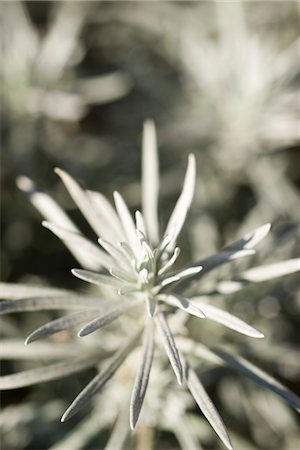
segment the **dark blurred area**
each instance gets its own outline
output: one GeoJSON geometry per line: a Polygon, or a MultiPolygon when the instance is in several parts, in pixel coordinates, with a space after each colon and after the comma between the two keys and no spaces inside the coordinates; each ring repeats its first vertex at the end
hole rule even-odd
{"type": "MultiPolygon", "coordinates": [[[[2,103],[1,126],[1,281],[30,282],[77,289],[83,285],[69,271],[77,263],[58,239],[41,226],[42,218],[16,186],[16,179],[20,174],[31,178],[37,186],[55,198],[86,235],[91,237],[90,230],[54,172],[55,167],[62,167],[86,187],[103,193],[112,201],[112,191],[119,190],[133,210],[140,206],[141,133],[144,120],[150,117],[156,122],[160,154],[161,187],[160,198],[161,221],[164,226],[180,191],[188,152],[194,152],[197,160],[197,189],[189,220],[181,239],[182,262],[207,256],[248,231],[266,222],[273,222],[273,233],[250,263],[257,265],[299,256],[300,178],[300,117],[299,4],[295,2],[235,2],[45,1],[1,2],[1,91],[2,103]]],[[[227,303],[238,316],[257,321],[268,337],[265,347],[256,343],[243,345],[262,367],[270,369],[294,391],[299,391],[300,367],[294,352],[299,338],[299,281],[296,275],[247,289],[238,295],[228,297],[227,303]]],[[[242,438],[236,448],[296,450],[298,435],[295,415],[270,395],[260,399],[255,386],[236,382],[235,376],[227,372],[211,376],[207,386],[225,410],[225,417],[236,433],[241,429],[242,438]],[[245,406],[241,392],[243,387],[250,406],[245,406]],[[270,410],[279,407],[273,423],[270,410]],[[231,394],[237,399],[235,409],[231,405],[231,394]]],[[[14,406],[18,432],[12,432],[12,419],[3,419],[6,449],[52,448],[54,434],[58,440],[64,435],[55,422],[60,406],[55,400],[69,383],[61,381],[45,392],[43,386],[11,393],[3,401],[14,406]],[[53,434],[27,431],[40,422],[52,425],[53,434]],[[41,414],[37,419],[30,409],[28,420],[22,421],[28,398],[41,414]],[[35,405],[49,402],[49,408],[35,405]]],[[[21,338],[32,326],[29,316],[10,317],[3,331],[4,336],[13,334],[16,325],[21,338]]],[[[196,338],[212,346],[224,339],[222,327],[213,337],[204,330],[192,329],[196,338]]],[[[170,435],[163,433],[157,437],[157,448],[177,448],[170,435]]],[[[209,282],[230,274],[234,266],[222,269],[209,282]]],[[[80,383],[76,379],[67,390],[70,398],[80,383]]],[[[99,448],[99,440],[90,448],[99,448]]]]}

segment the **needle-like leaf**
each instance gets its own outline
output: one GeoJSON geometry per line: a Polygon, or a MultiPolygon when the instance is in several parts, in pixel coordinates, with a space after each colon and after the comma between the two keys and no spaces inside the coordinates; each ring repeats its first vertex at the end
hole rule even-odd
{"type": "Polygon", "coordinates": [[[232,449],[232,447],[230,439],[224,424],[219,414],[199,379],[194,371],[188,366],[186,366],[186,381],[189,389],[194,398],[202,412],[213,428],[228,449],[232,449]]]}
{"type": "Polygon", "coordinates": [[[127,206],[124,200],[119,192],[115,191],[114,194],[115,205],[127,239],[136,257],[139,258],[141,251],[141,245],[136,233],[136,230],[134,222],[127,206]]]}
{"type": "Polygon", "coordinates": [[[38,311],[45,310],[64,309],[91,308],[91,307],[95,308],[99,306],[100,298],[95,297],[88,297],[76,295],[71,296],[57,296],[33,297],[23,298],[12,301],[4,301],[0,302],[0,315],[10,313],[15,313],[23,311],[38,311]]]}
{"type": "Polygon", "coordinates": [[[0,282],[0,299],[9,299],[13,300],[21,298],[37,296],[71,295],[75,294],[71,291],[45,286],[30,285],[19,283],[21,284],[8,283],[4,283],[0,282]]]}
{"type": "Polygon", "coordinates": [[[101,312],[98,310],[87,310],[61,317],[46,324],[40,327],[29,335],[26,340],[25,344],[31,343],[39,339],[47,337],[61,331],[71,328],[95,317],[101,312]]]}
{"type": "Polygon", "coordinates": [[[102,285],[103,284],[115,287],[120,287],[120,281],[119,281],[111,276],[109,276],[81,269],[72,269],[71,271],[73,275],[82,280],[91,283],[98,285],[102,285]]]}
{"type": "Polygon", "coordinates": [[[139,367],[135,380],[131,399],[130,408],[130,426],[132,430],[134,429],[138,420],[148,385],[152,363],[154,351],[154,339],[153,320],[150,319],[147,327],[144,334],[144,338],[142,354],[142,360],[139,367]]]}
{"type": "Polygon", "coordinates": [[[172,294],[170,295],[160,295],[158,298],[163,301],[173,306],[177,307],[186,312],[197,317],[201,318],[205,318],[206,316],[202,310],[202,306],[200,307],[199,307],[195,305],[187,299],[178,295],[172,294]]]}
{"type": "Polygon", "coordinates": [[[165,237],[170,232],[173,227],[175,230],[175,239],[177,238],[180,232],[185,220],[191,204],[193,198],[195,185],[196,173],[196,164],[194,155],[190,153],[183,187],[182,192],[177,202],[169,220],[165,233],[165,237]]]}
{"type": "Polygon", "coordinates": [[[81,357],[74,360],[67,359],[66,361],[57,363],[50,365],[20,372],[16,374],[7,375],[0,377],[0,390],[6,390],[19,388],[57,379],[62,378],[81,371],[98,364],[103,358],[101,351],[97,354],[81,357]]]}
{"type": "Polygon", "coordinates": [[[140,330],[132,336],[126,343],[113,357],[108,364],[106,368],[95,377],[91,381],[80,393],[75,399],[66,411],[62,417],[61,420],[63,423],[75,414],[91,399],[98,390],[102,388],[107,381],[112,377],[118,368],[123,362],[135,346],[140,335],[140,330]]]}
{"type": "Polygon", "coordinates": [[[154,318],[161,340],[172,367],[174,371],[177,378],[178,383],[181,385],[183,381],[183,371],[182,366],[177,348],[172,334],[163,314],[159,312],[154,318]]]}
{"type": "Polygon", "coordinates": [[[128,303],[118,306],[114,308],[110,311],[106,313],[102,314],[98,316],[87,324],[78,332],[78,336],[82,337],[88,335],[101,328],[109,324],[128,311],[138,305],[138,304],[142,300],[132,300],[128,303]]]}
{"type": "Polygon", "coordinates": [[[300,258],[295,258],[297,259],[292,259],[281,262],[263,266],[252,268],[241,273],[241,278],[250,282],[261,282],[300,271],[300,258]]]}
{"type": "Polygon", "coordinates": [[[158,203],[159,183],[159,166],[157,148],[156,130],[153,121],[147,120],[144,124],[143,132],[142,151],[142,194],[143,214],[145,218],[147,233],[152,244],[157,244],[159,239],[158,203]]]}
{"type": "Polygon", "coordinates": [[[248,336],[256,338],[263,338],[264,336],[262,333],[235,316],[217,307],[203,303],[198,303],[201,310],[205,315],[206,318],[212,320],[221,324],[225,326],[248,336]]]}

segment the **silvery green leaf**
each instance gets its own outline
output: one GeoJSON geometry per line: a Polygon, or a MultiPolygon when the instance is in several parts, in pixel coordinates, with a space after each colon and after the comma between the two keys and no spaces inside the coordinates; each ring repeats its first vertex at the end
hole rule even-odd
{"type": "Polygon", "coordinates": [[[69,295],[73,295],[72,291],[64,290],[65,289],[54,288],[46,286],[30,285],[19,283],[21,284],[8,283],[0,282],[0,299],[9,299],[13,300],[26,297],[40,296],[69,295]]]}
{"type": "MultiPolygon", "coordinates": [[[[79,233],[78,229],[59,205],[48,195],[37,189],[33,182],[27,177],[22,176],[17,178],[17,186],[28,195],[30,200],[33,205],[41,214],[44,218],[56,225],[75,233],[79,233]]],[[[64,241],[67,247],[81,265],[87,269],[91,269],[95,268],[95,264],[78,244],[70,241],[64,241]]]]}
{"type": "Polygon", "coordinates": [[[124,233],[118,216],[115,210],[109,201],[101,193],[88,190],[86,191],[91,203],[96,210],[98,214],[102,219],[105,225],[101,234],[104,238],[110,241],[114,242],[118,242],[124,240],[124,233]]]}
{"type": "Polygon", "coordinates": [[[101,246],[106,250],[106,252],[110,254],[113,259],[114,259],[118,266],[122,267],[121,268],[125,266],[126,268],[128,265],[128,261],[126,257],[122,251],[114,245],[107,241],[103,239],[99,238],[98,241],[101,246]]]}
{"type": "Polygon", "coordinates": [[[183,371],[182,366],[177,348],[172,334],[163,314],[159,312],[154,318],[161,340],[172,367],[174,371],[178,382],[181,386],[183,379],[183,371]]]}
{"type": "Polygon", "coordinates": [[[140,334],[140,330],[132,336],[121,349],[117,352],[109,362],[105,369],[96,376],[91,381],[80,393],[75,399],[66,411],[60,420],[63,422],[67,420],[79,411],[94,395],[98,390],[102,388],[107,381],[111,378],[119,367],[124,361],[128,355],[136,345],[140,334]]]}
{"type": "Polygon", "coordinates": [[[158,272],[158,276],[160,276],[169,271],[177,259],[180,253],[180,248],[178,247],[177,246],[174,250],[174,252],[170,259],[167,260],[167,261],[161,268],[158,272]]]}
{"type": "Polygon", "coordinates": [[[130,431],[128,419],[128,415],[127,404],[120,413],[115,425],[111,433],[108,441],[104,449],[105,450],[123,450],[126,442],[126,439],[130,431]]]}
{"type": "Polygon", "coordinates": [[[127,206],[125,202],[119,192],[115,191],[114,194],[115,205],[127,239],[136,257],[139,258],[141,251],[141,245],[139,240],[136,234],[136,230],[134,222],[127,206]]]}
{"type": "Polygon", "coordinates": [[[106,225],[102,223],[102,217],[97,214],[96,210],[91,202],[89,197],[86,191],[82,189],[80,185],[67,173],[61,169],[57,168],[56,167],[55,171],[59,176],[65,185],[69,193],[87,221],[98,236],[102,235],[103,230],[105,234],[106,225]]]}
{"type": "Polygon", "coordinates": [[[93,267],[95,270],[95,262],[98,266],[108,268],[113,264],[112,258],[104,252],[100,250],[100,248],[92,242],[85,238],[85,237],[78,233],[73,232],[45,221],[43,221],[42,224],[43,226],[51,231],[58,237],[65,242],[72,242],[74,246],[80,247],[85,253],[93,262],[93,267]]]}
{"type": "Polygon", "coordinates": [[[223,294],[231,294],[236,292],[243,288],[245,286],[246,282],[238,281],[230,281],[224,280],[226,281],[221,281],[217,283],[217,285],[215,289],[216,292],[223,294]]]}
{"type": "Polygon", "coordinates": [[[173,227],[175,230],[175,239],[177,238],[180,232],[185,220],[193,198],[195,185],[196,173],[196,164],[194,155],[190,153],[188,160],[188,164],[187,168],[183,187],[182,192],[177,202],[169,220],[165,233],[165,236],[170,232],[173,227]]]}
{"type": "Polygon", "coordinates": [[[246,280],[250,282],[260,282],[269,280],[278,277],[283,276],[300,271],[300,258],[295,258],[297,259],[292,259],[281,262],[263,266],[252,268],[241,273],[242,280],[246,280]]]}
{"type": "Polygon", "coordinates": [[[120,281],[113,277],[81,269],[72,269],[71,271],[73,275],[82,280],[91,283],[98,285],[102,285],[103,284],[115,287],[120,287],[120,281]]]}
{"type": "Polygon", "coordinates": [[[152,365],[154,350],[154,338],[153,321],[150,319],[148,322],[147,328],[145,329],[143,346],[142,353],[142,360],[138,369],[135,380],[131,398],[130,409],[130,426],[132,430],[135,428],[142,407],[148,384],[152,365]]]}
{"type": "Polygon", "coordinates": [[[222,350],[216,349],[209,349],[226,364],[235,370],[250,378],[258,384],[272,391],[278,395],[290,404],[294,408],[300,413],[300,398],[286,387],[278,381],[264,371],[245,359],[239,356],[235,356],[228,353],[222,350]]]}
{"type": "Polygon", "coordinates": [[[38,342],[33,346],[31,346],[24,348],[24,341],[22,340],[2,339],[0,347],[0,359],[25,359],[23,360],[31,359],[41,359],[45,358],[50,360],[51,359],[68,358],[76,356],[77,357],[79,352],[82,350],[82,347],[73,344],[62,344],[56,345],[50,342],[38,342]]]}
{"type": "Polygon", "coordinates": [[[0,315],[10,313],[14,313],[24,311],[39,311],[43,310],[66,309],[70,309],[86,307],[86,308],[95,307],[99,306],[100,298],[87,297],[83,296],[75,295],[70,295],[68,296],[55,296],[33,297],[23,298],[12,301],[4,301],[0,302],[0,315]]]}
{"type": "Polygon", "coordinates": [[[233,250],[252,249],[262,240],[266,237],[269,232],[271,227],[271,223],[267,223],[263,225],[252,231],[248,233],[241,239],[226,247],[224,250],[233,250]]]}
{"type": "Polygon", "coordinates": [[[0,390],[6,390],[24,387],[39,383],[53,380],[65,377],[75,373],[79,372],[96,365],[103,359],[103,355],[99,352],[96,356],[95,354],[78,358],[74,360],[67,359],[66,361],[53,364],[17,373],[18,374],[7,375],[0,377],[0,390]]]}
{"type": "Polygon", "coordinates": [[[31,343],[39,339],[47,337],[56,333],[73,327],[93,318],[95,318],[101,312],[98,310],[86,310],[88,311],[83,311],[64,316],[52,321],[45,324],[37,329],[28,336],[25,342],[25,344],[31,343]]]}
{"type": "Polygon", "coordinates": [[[170,275],[168,278],[164,278],[160,283],[162,287],[168,286],[175,283],[180,282],[195,276],[196,275],[197,275],[202,271],[203,267],[201,266],[193,266],[195,267],[190,267],[173,275],[170,275]]]}
{"type": "Polygon", "coordinates": [[[262,333],[235,316],[217,307],[204,303],[200,303],[200,307],[204,314],[206,318],[222,324],[229,328],[251,337],[258,338],[263,338],[264,336],[262,333]]]}
{"type": "Polygon", "coordinates": [[[138,300],[131,300],[130,303],[126,303],[122,305],[118,306],[114,308],[110,311],[106,313],[102,313],[102,314],[98,316],[83,327],[82,327],[78,333],[78,336],[81,337],[88,335],[101,328],[109,324],[125,313],[131,309],[135,307],[140,303],[140,299],[138,300]]]}
{"type": "Polygon", "coordinates": [[[204,415],[220,438],[228,449],[233,449],[227,431],[221,418],[219,414],[199,379],[195,372],[191,368],[187,366],[186,369],[186,379],[187,385],[191,393],[198,405],[204,415]]]}
{"type": "Polygon", "coordinates": [[[168,295],[162,295],[158,296],[158,299],[179,308],[184,311],[190,314],[200,318],[205,318],[206,316],[202,310],[202,306],[200,307],[199,307],[195,305],[187,299],[178,295],[172,294],[168,295]]]}
{"type": "Polygon", "coordinates": [[[142,148],[142,196],[143,214],[145,218],[146,226],[151,243],[157,244],[159,240],[158,202],[159,186],[159,166],[157,148],[157,142],[155,126],[153,121],[149,120],[144,122],[142,148]]]}

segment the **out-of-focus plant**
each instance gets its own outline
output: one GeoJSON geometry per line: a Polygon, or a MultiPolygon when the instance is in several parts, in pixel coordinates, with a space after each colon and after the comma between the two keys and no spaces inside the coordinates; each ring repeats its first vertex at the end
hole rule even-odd
{"type": "MultiPolygon", "coordinates": [[[[234,280],[218,280],[212,292],[202,292],[200,281],[203,275],[222,265],[254,254],[256,245],[269,233],[270,225],[266,224],[249,233],[217,254],[178,270],[172,269],[181,251],[176,243],[191,205],[196,181],[196,165],[194,156],[190,155],[182,192],[171,215],[164,233],[160,233],[158,214],[159,179],[155,129],[153,123],[147,122],[144,130],[142,168],[142,195],[143,213],[136,211],[134,221],[122,197],[118,192],[114,193],[116,212],[103,195],[96,192],[83,190],[71,176],[58,168],[57,171],[78,207],[99,238],[102,249],[82,235],[74,224],[51,198],[35,189],[31,181],[23,177],[19,179],[19,186],[29,194],[32,202],[50,222],[44,222],[45,226],[63,240],[84,269],[73,269],[72,273],[80,279],[99,286],[99,293],[89,296],[52,288],[2,284],[0,296],[8,300],[0,302],[0,313],[61,309],[75,309],[80,311],[50,321],[27,336],[26,344],[84,324],[78,333],[78,337],[84,337],[111,323],[111,328],[102,332],[101,345],[96,338],[86,344],[76,344],[70,349],[58,346],[57,354],[55,347],[47,344],[21,350],[19,341],[4,341],[2,356],[36,357],[42,354],[45,359],[53,358],[60,361],[48,366],[31,369],[12,375],[5,375],[0,378],[0,389],[13,389],[65,377],[92,367],[101,367],[100,371],[75,398],[62,417],[63,422],[70,418],[93,398],[96,405],[91,417],[55,448],[65,448],[75,441],[81,449],[96,431],[96,418],[101,410],[102,423],[100,429],[118,418],[105,449],[123,448],[130,430],[135,429],[145,398],[145,413],[140,419],[142,429],[148,430],[142,438],[144,447],[151,448],[152,428],[164,428],[174,433],[183,449],[199,448],[197,431],[199,418],[192,415],[182,416],[190,406],[190,401],[184,392],[175,387],[166,367],[164,353],[154,352],[157,341],[164,350],[179,384],[187,387],[204,415],[225,445],[232,448],[225,426],[193,367],[193,357],[230,367],[276,393],[297,410],[300,406],[298,397],[273,378],[247,360],[228,351],[204,345],[186,334],[189,316],[215,321],[248,336],[262,338],[263,334],[225,310],[211,304],[208,297],[215,293],[235,293],[250,283],[258,283],[300,271],[300,258],[243,270],[234,280]],[[102,400],[94,399],[95,394],[116,374],[116,381],[105,392],[102,400]],[[191,301],[184,293],[188,287],[191,291],[191,301]],[[150,375],[150,395],[146,395],[150,375]],[[128,390],[133,382],[131,400],[128,390]]],[[[193,323],[188,328],[193,332],[193,323]]]]}

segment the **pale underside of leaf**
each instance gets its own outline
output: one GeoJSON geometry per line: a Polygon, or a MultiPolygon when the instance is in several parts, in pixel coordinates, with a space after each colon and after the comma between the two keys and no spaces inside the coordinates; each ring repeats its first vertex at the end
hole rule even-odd
{"type": "Polygon", "coordinates": [[[135,428],[142,407],[148,384],[152,365],[154,350],[154,339],[153,320],[150,319],[147,327],[144,334],[144,339],[142,353],[142,360],[138,369],[135,380],[132,394],[131,398],[130,409],[130,426],[132,430],[135,428]]]}
{"type": "Polygon", "coordinates": [[[269,232],[271,228],[271,223],[267,223],[263,225],[252,231],[248,233],[242,238],[226,247],[224,250],[233,250],[252,249],[262,240],[266,237],[269,232]]]}
{"type": "Polygon", "coordinates": [[[199,307],[195,305],[187,299],[181,296],[173,294],[169,294],[171,295],[162,295],[158,297],[160,301],[161,300],[186,312],[199,318],[204,318],[206,317],[204,311],[202,311],[202,307],[199,307]]]}
{"type": "Polygon", "coordinates": [[[114,191],[114,198],[117,211],[126,236],[129,243],[136,257],[139,258],[141,253],[141,245],[136,233],[136,230],[134,222],[127,206],[124,200],[118,191],[114,191]]]}
{"type": "Polygon", "coordinates": [[[40,327],[29,335],[26,340],[25,344],[31,343],[39,339],[47,337],[59,332],[65,330],[69,329],[86,321],[98,316],[100,312],[99,310],[87,310],[61,317],[46,324],[40,327]]]}
{"type": "Polygon", "coordinates": [[[158,313],[154,318],[160,337],[162,343],[168,357],[177,379],[178,383],[181,385],[183,381],[183,370],[179,355],[173,336],[164,316],[162,313],[158,313]]]}
{"type": "Polygon", "coordinates": [[[83,327],[82,327],[78,333],[78,336],[82,337],[88,335],[105,326],[111,323],[122,315],[129,311],[133,308],[137,306],[141,301],[140,299],[136,300],[132,300],[128,303],[118,306],[106,313],[102,314],[98,316],[83,327]]]}
{"type": "Polygon", "coordinates": [[[219,414],[199,379],[195,372],[190,367],[186,366],[186,381],[189,389],[191,393],[198,405],[204,415],[220,438],[228,449],[232,449],[231,442],[229,436],[222,420],[219,414]]]}
{"type": "Polygon", "coordinates": [[[158,244],[159,239],[158,203],[159,187],[159,167],[157,147],[157,142],[155,126],[152,120],[147,120],[144,124],[143,132],[142,151],[142,197],[143,213],[145,220],[147,231],[150,241],[154,245],[158,244]]]}
{"type": "Polygon", "coordinates": [[[160,286],[163,287],[170,286],[184,281],[193,278],[199,274],[203,269],[203,267],[198,265],[196,266],[190,267],[186,269],[176,273],[174,275],[170,274],[167,278],[165,278],[160,282],[160,286]]]}
{"type": "Polygon", "coordinates": [[[24,387],[65,377],[84,370],[90,367],[97,365],[103,358],[100,352],[97,353],[99,354],[82,357],[72,361],[68,359],[65,361],[46,366],[24,371],[19,373],[0,377],[0,390],[6,390],[24,387]]]}
{"type": "Polygon", "coordinates": [[[103,285],[103,284],[115,287],[120,287],[120,281],[113,277],[81,269],[72,269],[72,274],[78,278],[84,281],[94,284],[99,285],[103,285]]]}
{"type": "MultiPolygon", "coordinates": [[[[200,308],[203,312],[206,318],[212,320],[238,332],[254,338],[263,338],[264,336],[262,333],[235,316],[217,307],[200,302],[199,305],[200,308]]],[[[195,297],[194,300],[198,300],[195,297]]]]}
{"type": "Polygon", "coordinates": [[[43,310],[66,309],[91,308],[95,308],[99,307],[99,303],[102,299],[95,297],[88,297],[76,295],[71,296],[56,296],[34,297],[23,298],[12,301],[4,301],[0,302],[0,315],[10,313],[14,313],[26,311],[39,311],[43,310]]]}
{"type": "Polygon", "coordinates": [[[63,422],[67,420],[75,414],[92,398],[97,391],[101,389],[104,385],[114,374],[118,368],[123,362],[135,346],[137,343],[141,330],[140,330],[132,336],[126,343],[113,357],[109,362],[106,368],[102,371],[95,377],[91,381],[79,394],[72,403],[66,411],[60,420],[63,422]]]}
{"type": "Polygon", "coordinates": [[[175,228],[175,239],[177,238],[181,230],[186,218],[186,216],[190,208],[194,193],[195,186],[196,172],[196,164],[194,155],[190,153],[188,160],[188,164],[184,181],[182,192],[177,202],[169,220],[164,236],[170,233],[171,229],[175,228]]]}
{"type": "MultiPolygon", "coordinates": [[[[18,187],[28,195],[31,202],[44,218],[50,222],[71,232],[79,234],[79,230],[59,205],[48,195],[37,189],[33,182],[29,178],[22,176],[23,177],[18,177],[17,182],[18,187]]],[[[65,241],[66,246],[78,261],[82,267],[89,269],[95,269],[95,264],[78,244],[71,241],[65,241]]]]}

